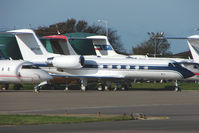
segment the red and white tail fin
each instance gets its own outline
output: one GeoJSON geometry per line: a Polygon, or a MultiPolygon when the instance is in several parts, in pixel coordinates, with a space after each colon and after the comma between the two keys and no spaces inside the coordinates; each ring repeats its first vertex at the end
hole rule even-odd
{"type": "MultiPolygon", "coordinates": [[[[108,42],[108,38],[106,36],[102,36],[96,35],[98,36],[88,36],[87,39],[91,39],[95,50],[97,56],[102,56],[117,57],[125,57],[128,55],[124,55],[116,53],[116,52],[113,48],[109,41],[108,42]]],[[[149,58],[145,55],[130,55],[132,56],[128,56],[130,57],[138,59],[149,58]]]]}
{"type": "Polygon", "coordinates": [[[109,39],[105,36],[89,36],[85,38],[90,39],[91,39],[95,50],[97,56],[119,56],[121,55],[115,52],[115,51],[108,40],[109,39]]]}
{"type": "Polygon", "coordinates": [[[52,42],[51,46],[54,52],[56,53],[55,51],[57,50],[59,54],[60,52],[55,48],[60,47],[62,52],[61,53],[63,53],[65,55],[77,55],[77,54],[72,47],[68,40],[66,36],[62,35],[51,35],[49,36],[43,36],[42,39],[52,39],[52,40],[56,39],[57,40],[56,42],[58,43],[53,44],[52,42]]]}

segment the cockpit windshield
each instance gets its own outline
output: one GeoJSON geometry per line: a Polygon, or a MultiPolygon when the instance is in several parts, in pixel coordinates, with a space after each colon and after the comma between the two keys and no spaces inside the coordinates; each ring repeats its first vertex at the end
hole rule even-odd
{"type": "Polygon", "coordinates": [[[173,63],[175,67],[180,67],[182,66],[178,63],[173,63]]]}
{"type": "Polygon", "coordinates": [[[199,64],[194,64],[194,68],[197,69],[199,69],[199,64]]]}
{"type": "Polygon", "coordinates": [[[24,65],[23,64],[22,69],[39,69],[39,67],[34,65],[24,65]]]}
{"type": "Polygon", "coordinates": [[[177,63],[169,63],[169,67],[181,67],[181,65],[177,63]]]}

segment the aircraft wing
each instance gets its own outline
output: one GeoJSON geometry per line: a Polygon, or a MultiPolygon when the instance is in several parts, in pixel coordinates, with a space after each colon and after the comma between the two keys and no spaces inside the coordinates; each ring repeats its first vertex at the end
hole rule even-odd
{"type": "Polygon", "coordinates": [[[76,76],[70,75],[56,75],[52,74],[51,76],[58,77],[73,78],[79,79],[82,78],[95,79],[124,79],[124,77],[122,76],[89,76],[75,75],[76,76]]]}

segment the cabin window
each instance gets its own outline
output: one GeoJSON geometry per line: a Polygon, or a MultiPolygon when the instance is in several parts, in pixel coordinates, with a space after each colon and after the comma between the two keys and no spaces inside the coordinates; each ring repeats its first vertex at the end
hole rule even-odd
{"type": "Polygon", "coordinates": [[[112,69],[117,69],[117,65],[112,65],[112,69]]]}
{"type": "Polygon", "coordinates": [[[130,66],[130,69],[135,69],[135,66],[130,66]]]}
{"type": "Polygon", "coordinates": [[[144,66],[140,66],[139,69],[144,69],[144,66]]]}
{"type": "Polygon", "coordinates": [[[10,71],[10,67],[9,66],[7,70],[10,71]]]}
{"type": "Polygon", "coordinates": [[[121,69],[126,69],[126,65],[121,65],[121,69]]]}
{"type": "Polygon", "coordinates": [[[2,67],[2,71],[4,71],[4,67],[2,67]]]}
{"type": "Polygon", "coordinates": [[[103,68],[108,68],[108,65],[103,65],[103,68]]]}

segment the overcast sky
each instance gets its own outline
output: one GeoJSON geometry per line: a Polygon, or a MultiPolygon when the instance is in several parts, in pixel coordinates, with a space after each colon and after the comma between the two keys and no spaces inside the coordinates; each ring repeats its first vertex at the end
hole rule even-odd
{"type": "MultiPolygon", "coordinates": [[[[33,28],[37,28],[39,26],[47,26],[59,22],[65,21],[70,18],[74,18],[78,20],[85,20],[91,24],[101,24],[96,21],[99,19],[107,20],[109,27],[118,31],[118,35],[120,35],[125,48],[129,51],[131,50],[132,46],[135,46],[143,42],[149,38],[146,32],[165,32],[165,35],[168,36],[183,37],[195,34],[199,34],[199,32],[193,30],[199,27],[199,0],[0,0],[0,30],[16,28],[29,28],[29,23],[33,28]]],[[[182,52],[188,50],[188,47],[186,41],[179,41],[169,41],[171,44],[171,48],[170,50],[174,53],[182,52]]]]}

